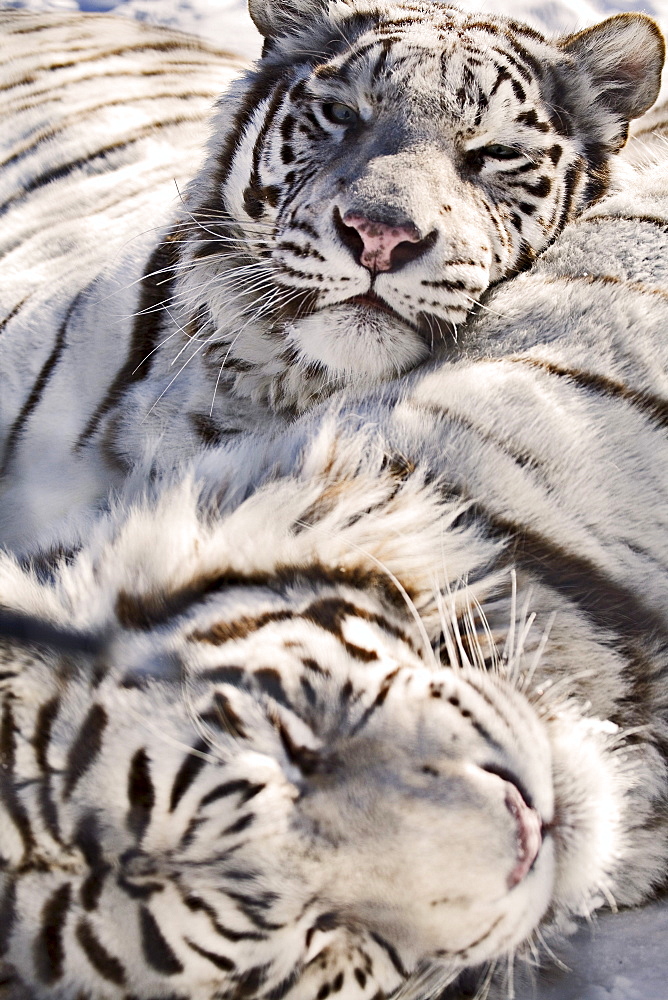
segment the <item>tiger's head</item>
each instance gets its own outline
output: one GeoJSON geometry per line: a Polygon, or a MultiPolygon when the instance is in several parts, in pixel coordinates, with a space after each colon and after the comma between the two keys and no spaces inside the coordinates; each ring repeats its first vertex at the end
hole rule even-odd
{"type": "Polygon", "coordinates": [[[267,397],[278,408],[303,408],[314,396],[352,379],[368,384],[400,374],[426,358],[439,345],[453,345],[459,328],[490,285],[527,266],[575,215],[606,192],[612,155],[625,143],[629,120],[642,114],[656,98],[664,53],[663,38],[652,19],[627,13],[551,43],[530,27],[500,16],[466,14],[446,4],[416,2],[318,2],[251,0],[250,13],[266,41],[262,61],[221,100],[207,166],[191,188],[182,225],[187,235],[181,293],[193,329],[210,339],[205,351],[213,370],[235,373],[237,391],[267,397]]]}
{"type": "MultiPolygon", "coordinates": [[[[355,433],[338,440],[325,428],[300,472],[269,480],[239,504],[238,482],[264,445],[258,440],[220,468],[216,452],[203,457],[198,485],[186,481],[119,522],[102,520],[85,549],[58,568],[51,584],[6,558],[0,560],[0,601],[24,613],[67,624],[77,640],[88,631],[109,639],[96,661],[5,646],[2,656],[3,813],[4,953],[44,1000],[81,991],[120,997],[267,998],[368,1000],[406,989],[408,997],[429,995],[467,968],[514,955],[546,921],[592,909],[627,848],[620,822],[625,791],[610,735],[580,707],[571,685],[556,701],[539,691],[543,665],[566,680],[573,671],[570,632],[588,665],[616,655],[562,602],[553,643],[540,651],[541,628],[529,636],[518,608],[530,598],[522,580],[515,601],[508,569],[497,562],[505,546],[461,518],[464,508],[423,470],[402,468],[368,442],[362,459],[355,433]]],[[[265,442],[264,460],[276,455],[276,442],[265,442]]]]}

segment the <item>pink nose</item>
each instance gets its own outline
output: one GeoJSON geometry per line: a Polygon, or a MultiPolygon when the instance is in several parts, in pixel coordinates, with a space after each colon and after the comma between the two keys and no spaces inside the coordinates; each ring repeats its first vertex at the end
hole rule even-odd
{"type": "Polygon", "coordinates": [[[411,225],[392,226],[352,213],[347,213],[342,220],[345,225],[356,230],[361,238],[364,247],[360,260],[360,264],[373,271],[389,271],[392,267],[391,255],[394,247],[403,242],[417,243],[421,241],[417,228],[411,225]]]}

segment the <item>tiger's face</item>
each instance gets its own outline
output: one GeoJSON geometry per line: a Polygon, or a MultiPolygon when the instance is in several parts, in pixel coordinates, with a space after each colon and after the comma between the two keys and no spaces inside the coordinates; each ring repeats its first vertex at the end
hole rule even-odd
{"type": "MultiPolygon", "coordinates": [[[[573,673],[572,643],[528,638],[524,617],[535,589],[530,578],[515,596],[507,572],[492,562],[500,546],[473,525],[446,528],[461,515],[461,505],[419,471],[409,475],[373,448],[361,469],[356,436],[335,442],[325,433],[302,475],[267,482],[237,506],[245,450],[209,482],[179,484],[156,504],[137,505],[119,528],[110,520],[93,545],[57,569],[57,583],[39,581],[10,558],[0,561],[0,596],[39,617],[72,622],[79,642],[89,628],[107,640],[96,660],[5,643],[2,656],[3,735],[1,896],[6,929],[3,955],[41,1000],[83,991],[110,997],[262,998],[372,1000],[377,995],[435,996],[461,970],[515,955],[556,915],[580,913],[593,906],[626,849],[620,817],[631,764],[613,759],[611,738],[568,696],[550,697],[548,678],[573,673]],[[511,634],[521,651],[506,656],[499,651],[511,634]]],[[[608,654],[594,627],[577,645],[589,670],[608,654]]],[[[560,637],[582,626],[578,609],[559,604],[560,637]]],[[[212,451],[200,468],[217,470],[219,457],[212,451]]],[[[280,463],[274,439],[264,445],[280,463]]]]}
{"type": "MultiPolygon", "coordinates": [[[[244,377],[263,368],[271,378],[274,405],[303,407],[312,391],[350,379],[371,382],[398,375],[427,357],[437,346],[454,344],[459,328],[490,285],[526,266],[582,208],[601,197],[608,185],[609,157],[624,143],[629,118],[641,114],[655,98],[664,50],[658,31],[649,19],[625,15],[553,45],[532,29],[504,18],[467,15],[448,5],[408,1],[379,6],[364,1],[332,4],[317,11],[251,3],[251,13],[267,40],[261,66],[222,105],[219,139],[214,142],[215,180],[194,212],[207,226],[192,237],[193,274],[200,292],[184,284],[214,330],[231,330],[223,339],[227,365],[244,377]],[[230,244],[244,244],[238,268],[230,267],[230,244]],[[221,265],[219,231],[228,251],[221,265]]],[[[219,363],[221,348],[215,336],[208,353],[219,363]]]]}
{"type": "MultiPolygon", "coordinates": [[[[110,654],[95,675],[54,662],[27,661],[19,704],[9,719],[25,736],[48,715],[49,727],[34,752],[38,760],[52,762],[50,826],[40,827],[43,806],[27,793],[20,798],[38,833],[26,856],[15,830],[19,808],[6,812],[8,864],[18,897],[38,900],[41,916],[28,930],[35,943],[25,973],[42,998],[57,996],[63,984],[116,997],[161,995],[167,989],[205,1000],[231,991],[252,1000],[276,994],[298,1000],[338,991],[344,1000],[367,1000],[416,982],[412,995],[425,995],[419,977],[426,969],[442,985],[464,969],[511,954],[530,937],[549,907],[580,905],[601,872],[601,839],[588,817],[601,811],[603,782],[597,768],[565,795],[554,784],[565,765],[552,732],[521,692],[505,678],[475,668],[425,663],[418,636],[403,614],[367,593],[295,570],[282,593],[256,582],[185,595],[187,624],[180,634],[164,627],[169,591],[121,592],[115,604],[124,633],[122,658],[110,654]],[[45,943],[47,928],[63,953],[45,943]],[[40,716],[31,723],[31,715],[46,697],[40,716]],[[584,873],[582,854],[595,858],[584,873]]],[[[568,731],[568,783],[588,749],[568,731]]],[[[24,970],[19,920],[9,937],[8,960],[24,970]]],[[[33,751],[12,762],[12,779],[19,782],[33,751]]]]}

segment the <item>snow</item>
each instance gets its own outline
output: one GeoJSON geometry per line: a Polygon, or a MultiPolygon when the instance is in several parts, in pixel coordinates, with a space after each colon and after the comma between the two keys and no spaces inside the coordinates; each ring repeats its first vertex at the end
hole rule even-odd
{"type": "MultiPolygon", "coordinates": [[[[668,1000],[668,914],[668,904],[655,903],[637,911],[618,914],[601,913],[591,926],[585,926],[559,949],[559,958],[568,969],[555,965],[516,989],[516,1000],[668,1000]]],[[[0,6],[38,10],[79,10],[116,13],[170,26],[201,35],[221,47],[255,58],[260,52],[260,40],[246,12],[244,0],[78,0],[0,0],[0,6]]],[[[655,17],[668,33],[668,0],[641,3],[607,0],[597,3],[592,0],[517,0],[471,2],[460,0],[460,7],[487,10],[517,17],[551,34],[575,31],[604,17],[625,10],[642,11],[655,17]]]]}

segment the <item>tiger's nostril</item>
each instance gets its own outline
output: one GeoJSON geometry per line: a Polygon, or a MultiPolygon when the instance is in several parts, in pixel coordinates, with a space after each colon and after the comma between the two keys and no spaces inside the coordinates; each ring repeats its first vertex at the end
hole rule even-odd
{"type": "Polygon", "coordinates": [[[411,222],[393,225],[351,212],[342,217],[335,209],[335,223],[342,241],[351,251],[358,262],[372,272],[393,271],[416,259],[432,246],[435,240],[435,233],[423,239],[417,227],[411,222]]]}

